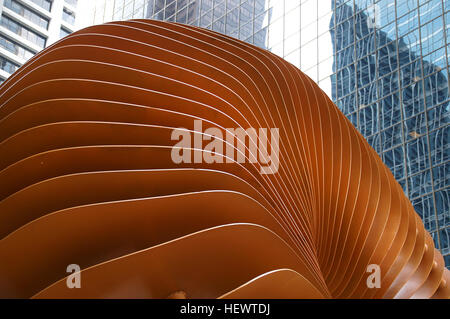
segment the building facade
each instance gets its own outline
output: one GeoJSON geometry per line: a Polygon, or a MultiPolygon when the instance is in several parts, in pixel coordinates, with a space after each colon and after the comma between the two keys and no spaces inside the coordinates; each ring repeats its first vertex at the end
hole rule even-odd
{"type": "Polygon", "coordinates": [[[368,1],[337,1],[330,27],[334,52],[332,84],[332,98],[339,107],[380,155],[410,199],[416,211],[421,217],[428,231],[432,234],[436,247],[440,248],[449,266],[449,236],[450,217],[449,206],[449,181],[450,175],[449,122],[448,42],[446,25],[450,25],[450,2],[437,0],[425,1],[403,1],[379,1],[375,3],[368,1]]]}
{"type": "Polygon", "coordinates": [[[225,0],[98,0],[94,12],[93,24],[116,20],[147,18],[185,23],[218,31],[269,50],[297,66],[315,81],[332,99],[378,153],[389,168],[411,201],[444,257],[447,267],[450,266],[450,196],[449,106],[450,0],[225,0]]]}
{"type": "Polygon", "coordinates": [[[7,78],[30,58],[39,51],[79,28],[76,21],[77,13],[77,0],[0,0],[0,84],[7,78]]]}

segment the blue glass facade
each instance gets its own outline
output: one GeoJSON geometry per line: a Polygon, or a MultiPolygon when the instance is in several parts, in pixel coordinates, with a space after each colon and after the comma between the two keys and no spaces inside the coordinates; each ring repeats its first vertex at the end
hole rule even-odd
{"type": "Polygon", "coordinates": [[[450,193],[449,106],[450,0],[213,0],[108,0],[99,2],[95,11],[94,23],[136,18],[149,18],[190,24],[218,31],[272,51],[298,67],[319,84],[379,154],[402,187],[433,237],[436,245],[445,257],[446,265],[450,267],[450,193]]]}
{"type": "Polygon", "coordinates": [[[449,122],[449,92],[445,18],[450,16],[444,14],[446,2],[438,0],[424,1],[338,1],[332,3],[335,7],[330,26],[334,52],[332,83],[332,98],[343,112],[364,136],[372,147],[377,151],[403,188],[434,239],[436,247],[441,249],[449,266],[449,179],[450,175],[449,122]]]}

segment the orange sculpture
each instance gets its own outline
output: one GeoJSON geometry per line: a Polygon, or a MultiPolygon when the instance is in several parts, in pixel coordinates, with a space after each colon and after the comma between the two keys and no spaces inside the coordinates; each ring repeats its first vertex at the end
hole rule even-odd
{"type": "Polygon", "coordinates": [[[218,33],[190,26],[147,20],[132,20],[89,27],[67,37],[38,54],[0,86],[0,297],[39,298],[418,298],[449,298],[449,272],[417,214],[388,169],[359,133],[313,81],[292,65],[271,53],[218,33]],[[181,127],[193,133],[195,120],[201,120],[204,127],[229,128],[279,128],[279,170],[273,174],[261,174],[258,163],[229,161],[209,163],[175,163],[170,156],[175,142],[171,137],[173,130],[181,127]],[[81,267],[80,288],[69,288],[67,267],[74,264],[81,267]],[[379,287],[369,286],[370,267],[379,267],[379,287]]]}

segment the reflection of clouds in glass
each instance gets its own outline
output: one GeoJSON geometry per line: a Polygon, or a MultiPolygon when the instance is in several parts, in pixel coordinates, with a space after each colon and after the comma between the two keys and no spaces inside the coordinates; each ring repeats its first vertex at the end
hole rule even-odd
{"type": "Polygon", "coordinates": [[[283,1],[271,1],[269,7],[269,13],[270,20],[267,46],[270,51],[282,57],[299,68],[316,82],[331,98],[331,81],[329,77],[332,73],[332,62],[333,50],[331,37],[329,29],[330,21],[332,16],[331,5],[331,1],[322,1],[308,0],[301,3],[298,1],[286,1],[283,9],[283,1]]]}
{"type": "Polygon", "coordinates": [[[283,19],[279,19],[270,23],[269,28],[269,40],[268,45],[269,43],[269,49],[271,48],[282,41],[283,41],[284,27],[283,19]]]}

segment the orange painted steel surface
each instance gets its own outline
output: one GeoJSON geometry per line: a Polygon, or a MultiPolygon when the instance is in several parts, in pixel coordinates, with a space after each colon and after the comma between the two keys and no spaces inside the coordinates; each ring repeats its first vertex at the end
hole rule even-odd
{"type": "Polygon", "coordinates": [[[0,86],[0,298],[162,298],[178,295],[197,298],[449,298],[449,272],[444,267],[443,259],[401,188],[376,153],[316,84],[295,67],[273,54],[232,38],[208,30],[177,24],[145,20],[132,20],[89,27],[65,38],[34,57],[0,86]],[[205,127],[232,128],[280,128],[279,171],[275,174],[262,175],[255,163],[174,163],[171,158],[171,132],[179,126],[193,131],[195,119],[202,120],[205,127]],[[80,289],[68,289],[66,266],[77,263],[82,268],[80,289]],[[381,288],[369,288],[367,267],[370,263],[381,267],[381,288]]]}

